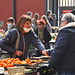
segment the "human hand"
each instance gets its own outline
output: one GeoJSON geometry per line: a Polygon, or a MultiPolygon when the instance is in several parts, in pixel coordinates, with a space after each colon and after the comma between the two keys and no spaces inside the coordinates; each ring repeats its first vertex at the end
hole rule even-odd
{"type": "Polygon", "coordinates": [[[48,50],[43,50],[42,53],[43,54],[46,56],[50,56],[48,54],[48,50]]]}
{"type": "Polygon", "coordinates": [[[23,53],[22,51],[16,50],[15,53],[15,55],[21,56],[23,53]]]}

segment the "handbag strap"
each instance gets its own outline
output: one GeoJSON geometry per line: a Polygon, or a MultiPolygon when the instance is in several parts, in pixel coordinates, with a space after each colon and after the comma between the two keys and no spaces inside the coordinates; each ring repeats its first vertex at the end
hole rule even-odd
{"type": "Polygon", "coordinates": [[[20,35],[17,29],[14,28],[13,30],[16,30],[17,32],[18,37],[16,41],[16,45],[15,48],[18,49],[19,43],[20,35]]]}

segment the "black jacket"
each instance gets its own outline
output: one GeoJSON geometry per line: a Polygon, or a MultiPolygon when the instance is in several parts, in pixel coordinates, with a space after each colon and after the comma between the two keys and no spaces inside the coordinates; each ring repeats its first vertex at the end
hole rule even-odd
{"type": "MultiPolygon", "coordinates": [[[[5,33],[8,29],[8,28],[7,26],[5,29],[5,33]]],[[[13,29],[15,25],[14,25],[10,28],[13,29]]]]}
{"type": "Polygon", "coordinates": [[[49,66],[52,67],[56,67],[58,72],[60,73],[67,72],[75,72],[75,23],[70,23],[68,24],[64,27],[61,29],[59,33],[55,44],[55,48],[54,48],[49,61],[49,66]]]}
{"type": "MultiPolygon", "coordinates": [[[[47,43],[51,40],[51,36],[46,27],[44,29],[43,35],[44,34],[43,38],[44,37],[43,41],[44,39],[46,44],[47,43]]],[[[37,35],[38,37],[38,27],[35,32],[37,35]]]]}
{"type": "Polygon", "coordinates": [[[52,25],[50,26],[55,26],[55,20],[53,20],[53,19],[48,17],[49,23],[52,25]]]}
{"type": "MultiPolygon", "coordinates": [[[[25,47],[24,58],[23,59],[26,59],[28,55],[29,47],[30,49],[30,44],[33,44],[37,49],[41,51],[46,49],[45,48],[44,46],[38,38],[36,34],[35,35],[34,31],[29,31],[28,33],[22,34],[22,32],[20,31],[18,31],[20,35],[19,43],[18,50],[19,50],[23,52],[24,44],[24,40],[25,42],[25,47]],[[24,35],[24,39],[23,41],[23,37],[24,35]]],[[[17,37],[18,39],[17,31],[16,31],[12,29],[13,30],[10,30],[6,36],[0,43],[0,47],[1,49],[6,51],[11,54],[13,54],[16,50],[16,48],[15,48],[17,37]]],[[[22,57],[21,55],[19,58],[22,59],[22,57]]]]}

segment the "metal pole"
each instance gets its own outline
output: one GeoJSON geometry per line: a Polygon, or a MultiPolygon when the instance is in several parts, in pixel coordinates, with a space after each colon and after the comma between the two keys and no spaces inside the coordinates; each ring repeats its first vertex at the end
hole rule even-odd
{"type": "Polygon", "coordinates": [[[52,13],[54,13],[54,0],[52,0],[52,13]]]}
{"type": "Polygon", "coordinates": [[[13,16],[16,22],[16,0],[13,0],[13,16]]]}
{"type": "Polygon", "coordinates": [[[56,26],[58,26],[58,0],[56,0],[56,18],[57,16],[56,22],[56,26]]]}
{"type": "Polygon", "coordinates": [[[47,0],[45,0],[45,14],[48,14],[46,13],[47,11],[47,0]]]}
{"type": "Polygon", "coordinates": [[[59,1],[59,5],[58,10],[59,8],[58,15],[58,26],[60,26],[60,22],[59,24],[60,20],[60,0],[59,1]]]}
{"type": "Polygon", "coordinates": [[[58,0],[54,0],[53,3],[54,7],[53,5],[53,13],[57,15],[56,16],[55,25],[58,26],[58,0]]]}

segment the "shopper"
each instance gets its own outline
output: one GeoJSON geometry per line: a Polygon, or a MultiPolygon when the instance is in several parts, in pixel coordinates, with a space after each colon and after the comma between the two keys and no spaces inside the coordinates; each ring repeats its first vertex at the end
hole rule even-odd
{"type": "Polygon", "coordinates": [[[39,14],[37,13],[35,13],[33,18],[32,19],[32,24],[34,24],[35,28],[34,30],[36,30],[38,26],[37,21],[39,18],[39,14]]]}
{"type": "Polygon", "coordinates": [[[49,32],[45,26],[46,23],[45,22],[42,18],[41,20],[38,20],[37,25],[38,23],[38,27],[35,32],[41,41],[44,45],[46,49],[47,49],[51,48],[49,46],[49,41],[51,40],[51,36],[49,32]]]}
{"type": "MultiPolygon", "coordinates": [[[[7,20],[7,27],[5,28],[4,37],[7,35],[10,30],[14,28],[15,24],[15,19],[13,17],[9,17],[7,20]]],[[[3,50],[1,50],[2,55],[1,55],[0,59],[4,59],[10,57],[10,53],[9,55],[8,52],[3,50]]]]}
{"type": "Polygon", "coordinates": [[[15,19],[13,17],[9,17],[7,20],[7,27],[5,28],[5,32],[6,32],[14,28],[15,24],[15,19]]]}
{"type": "Polygon", "coordinates": [[[30,44],[32,44],[37,48],[39,48],[37,49],[41,51],[46,49],[45,48],[44,46],[38,38],[36,34],[35,34],[33,30],[32,32],[31,25],[31,17],[30,17],[26,15],[22,15],[18,21],[15,27],[15,29],[10,30],[8,34],[6,36],[0,43],[0,48],[6,51],[8,51],[9,54],[15,54],[16,56],[17,57],[21,59],[26,59],[28,55],[29,47],[30,49],[30,44]],[[18,49],[15,48],[17,39],[18,38],[18,34],[19,32],[19,36],[20,34],[18,49]],[[17,30],[18,32],[17,34],[17,30]]]}
{"type": "Polygon", "coordinates": [[[49,32],[50,34],[52,31],[51,24],[49,22],[46,16],[47,15],[42,15],[41,18],[42,19],[46,22],[46,25],[45,25],[47,29],[49,32]]]}
{"type": "MultiPolygon", "coordinates": [[[[59,74],[60,75],[75,75],[75,16],[71,13],[66,13],[66,14],[62,16],[61,21],[60,27],[61,26],[63,27],[61,28],[56,41],[55,46],[51,55],[49,62],[49,66],[52,68],[54,68],[54,66],[57,70],[59,74]]],[[[49,51],[42,51],[42,54],[43,52],[46,56],[47,54],[47,52],[49,51]]]]}
{"type": "Polygon", "coordinates": [[[34,14],[30,11],[28,11],[27,14],[29,16],[32,18],[32,14],[34,14]]]}
{"type": "Polygon", "coordinates": [[[51,15],[52,15],[52,11],[50,10],[48,10],[47,13],[47,17],[49,21],[49,23],[52,25],[50,26],[54,26],[53,19],[51,15]]]}

